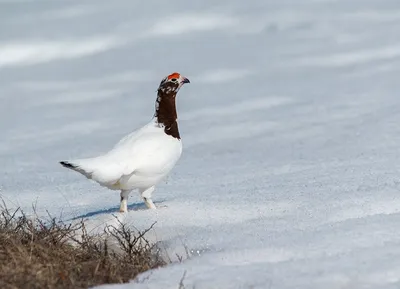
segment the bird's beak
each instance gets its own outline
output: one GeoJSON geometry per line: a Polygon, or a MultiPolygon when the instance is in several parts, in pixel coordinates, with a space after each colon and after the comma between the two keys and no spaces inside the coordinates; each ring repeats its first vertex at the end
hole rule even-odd
{"type": "Polygon", "coordinates": [[[186,84],[184,83],[190,83],[189,79],[185,77],[183,77],[182,82],[182,83],[186,84]]]}

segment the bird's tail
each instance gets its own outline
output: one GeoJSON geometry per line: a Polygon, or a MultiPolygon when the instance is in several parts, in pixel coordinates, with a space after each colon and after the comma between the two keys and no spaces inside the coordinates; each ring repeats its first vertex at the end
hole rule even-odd
{"type": "Polygon", "coordinates": [[[83,160],[73,160],[71,161],[61,161],[59,162],[62,166],[80,173],[90,179],[92,178],[92,172],[89,168],[85,167],[83,160]]]}
{"type": "Polygon", "coordinates": [[[60,161],[60,164],[65,167],[71,169],[76,169],[77,167],[78,166],[70,162],[66,161],[60,161]]]}

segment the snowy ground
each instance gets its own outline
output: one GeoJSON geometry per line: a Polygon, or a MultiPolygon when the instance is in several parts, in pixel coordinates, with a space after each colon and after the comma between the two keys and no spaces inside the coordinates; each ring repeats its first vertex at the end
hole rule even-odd
{"type": "Polygon", "coordinates": [[[1,195],[11,204],[29,210],[36,201],[39,213],[49,212],[67,219],[85,216],[92,227],[104,224],[119,207],[119,196],[60,166],[58,160],[96,155],[107,150],[122,136],[148,122],[153,114],[156,87],[163,76],[178,70],[192,81],[179,92],[178,111],[184,147],[182,158],[168,179],[157,188],[154,194],[156,205],[165,206],[156,211],[145,210],[138,194],[131,194],[130,213],[121,218],[139,228],[146,228],[157,220],[153,237],[163,245],[172,259],[177,254],[185,256],[184,246],[195,253],[189,260],[141,275],[137,284],[105,286],[101,288],[176,288],[186,270],[185,288],[399,288],[400,284],[400,164],[400,80],[400,3],[396,0],[384,0],[186,1],[181,0],[163,1],[38,1],[0,0],[0,153],[1,195]]]}

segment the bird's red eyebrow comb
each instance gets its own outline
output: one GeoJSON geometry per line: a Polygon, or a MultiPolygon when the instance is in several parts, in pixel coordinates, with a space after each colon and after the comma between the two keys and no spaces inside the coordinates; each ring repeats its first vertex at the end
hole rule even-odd
{"type": "Polygon", "coordinates": [[[173,73],[167,77],[169,78],[167,79],[178,78],[180,77],[180,74],[176,72],[173,73]]]}

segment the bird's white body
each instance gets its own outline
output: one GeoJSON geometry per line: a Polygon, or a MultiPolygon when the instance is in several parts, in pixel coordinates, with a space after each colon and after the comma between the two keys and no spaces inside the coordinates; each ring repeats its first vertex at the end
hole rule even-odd
{"type": "Polygon", "coordinates": [[[108,152],[98,157],[74,160],[69,162],[78,167],[87,177],[112,190],[120,190],[147,189],[157,184],[169,173],[181,156],[182,150],[182,141],[165,134],[164,128],[153,120],[143,127],[129,134],[123,138],[108,152]]]}

